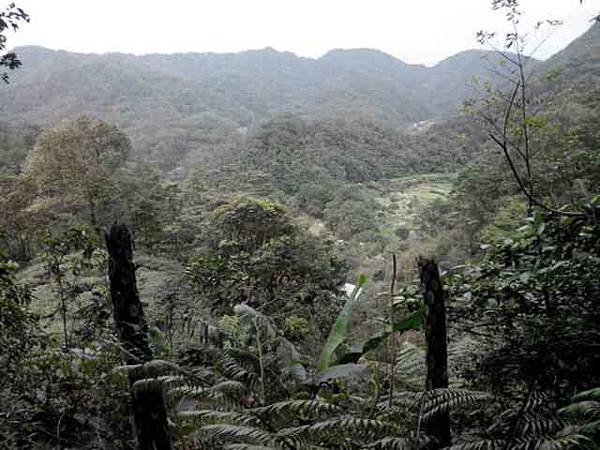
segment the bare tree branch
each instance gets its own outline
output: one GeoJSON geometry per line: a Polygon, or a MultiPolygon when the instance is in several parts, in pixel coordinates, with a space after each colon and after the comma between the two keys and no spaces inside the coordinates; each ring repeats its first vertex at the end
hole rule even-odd
{"type": "Polygon", "coordinates": [[[555,214],[573,217],[581,217],[585,215],[584,213],[557,210],[547,206],[535,199],[527,189],[523,183],[510,156],[508,149],[504,142],[498,139],[497,137],[490,133],[489,135],[502,150],[509,165],[514,177],[519,185],[520,189],[525,195],[531,203],[549,212],[555,213],[555,214]]]}

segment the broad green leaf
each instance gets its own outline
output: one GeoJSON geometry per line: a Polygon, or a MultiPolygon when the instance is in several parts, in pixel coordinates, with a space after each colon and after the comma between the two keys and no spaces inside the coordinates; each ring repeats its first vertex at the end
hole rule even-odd
{"type": "MultiPolygon", "coordinates": [[[[364,343],[361,351],[351,353],[343,356],[337,363],[348,362],[356,362],[365,354],[376,349],[386,341],[391,334],[391,331],[385,331],[373,336],[364,343]]],[[[425,315],[424,309],[421,309],[396,322],[393,327],[394,332],[402,332],[410,330],[416,330],[422,328],[424,323],[425,315]]]]}
{"type": "Polygon", "coordinates": [[[355,308],[358,304],[361,291],[366,282],[366,277],[362,275],[358,279],[358,284],[354,289],[332,327],[330,334],[327,341],[321,351],[318,364],[317,371],[322,372],[330,366],[332,356],[339,345],[346,339],[348,331],[349,323],[355,308]]]}

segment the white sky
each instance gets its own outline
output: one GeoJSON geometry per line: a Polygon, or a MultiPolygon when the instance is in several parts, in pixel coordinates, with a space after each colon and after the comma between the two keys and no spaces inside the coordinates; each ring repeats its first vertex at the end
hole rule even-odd
{"type": "MultiPolygon", "coordinates": [[[[9,33],[8,46],[41,45],[49,48],[91,53],[99,53],[115,51],[138,54],[149,53],[198,52],[227,52],[269,47],[293,52],[301,56],[318,57],[333,48],[349,48],[366,47],[379,49],[410,63],[432,64],[459,51],[478,47],[473,35],[480,29],[499,30],[504,23],[502,13],[490,11],[490,0],[100,0],[13,0],[31,15],[31,24],[26,24],[15,34],[9,33]]],[[[590,18],[600,12],[600,0],[585,0],[582,6],[578,0],[521,0],[526,26],[547,18],[564,20],[565,24],[552,35],[536,56],[544,58],[557,51],[588,28],[590,18]]],[[[8,4],[9,0],[0,0],[0,6],[8,4]]]]}

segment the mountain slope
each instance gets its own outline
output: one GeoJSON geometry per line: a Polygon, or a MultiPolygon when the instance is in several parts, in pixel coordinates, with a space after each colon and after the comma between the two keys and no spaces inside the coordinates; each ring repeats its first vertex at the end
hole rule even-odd
{"type": "Polygon", "coordinates": [[[459,72],[443,63],[433,68],[410,65],[381,52],[367,49],[333,51],[318,59],[300,58],[290,53],[268,49],[230,54],[186,54],[137,56],[120,54],[88,55],[49,50],[37,47],[26,47],[17,50],[23,62],[23,68],[8,89],[0,93],[2,104],[0,111],[10,120],[48,121],[58,116],[70,115],[74,109],[105,116],[115,112],[127,122],[131,120],[127,113],[133,107],[136,115],[146,114],[148,108],[169,107],[187,116],[210,113],[243,125],[281,113],[292,113],[314,117],[351,112],[397,124],[452,115],[462,99],[456,99],[456,92],[462,92],[470,77],[483,70],[473,58],[459,72]],[[435,96],[438,100],[434,101],[428,86],[438,89],[435,96]],[[130,105],[128,99],[134,99],[137,105],[130,105]]]}
{"type": "MultiPolygon", "coordinates": [[[[365,120],[393,128],[402,128],[415,122],[453,118],[465,99],[474,94],[469,85],[473,76],[499,83],[498,75],[489,70],[497,64],[498,56],[492,52],[472,50],[455,55],[430,68],[406,63],[382,52],[369,49],[333,50],[318,59],[302,58],[288,52],[279,52],[270,48],[229,54],[197,53],[137,56],[125,54],[91,55],[49,50],[39,47],[24,47],[17,50],[24,66],[12,77],[11,85],[0,89],[0,122],[15,124],[51,125],[64,118],[84,113],[116,123],[129,134],[138,150],[148,160],[158,163],[167,171],[178,166],[186,155],[193,155],[191,161],[200,162],[210,155],[217,157],[226,150],[235,149],[248,132],[252,133],[263,123],[278,115],[291,114],[310,121],[328,119],[365,120]]],[[[581,50],[582,42],[597,42],[597,26],[551,60],[567,67],[573,63],[572,53],[584,65],[576,71],[587,71],[594,58],[581,50]]],[[[590,83],[586,77],[581,83],[590,83]]]]}

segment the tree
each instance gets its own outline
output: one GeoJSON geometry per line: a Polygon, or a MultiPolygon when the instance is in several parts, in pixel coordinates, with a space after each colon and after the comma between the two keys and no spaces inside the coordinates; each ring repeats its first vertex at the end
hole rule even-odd
{"type": "MultiPolygon", "coordinates": [[[[565,215],[577,216],[583,213],[553,209],[539,194],[534,172],[536,163],[543,158],[545,152],[544,143],[540,137],[538,144],[534,141],[534,134],[541,135],[548,120],[544,116],[551,104],[551,99],[543,98],[539,92],[539,79],[536,87],[532,79],[532,55],[525,55],[526,35],[520,31],[520,18],[522,14],[518,0],[492,0],[492,9],[503,11],[511,29],[504,36],[504,42],[501,49],[497,49],[497,53],[508,68],[505,74],[507,89],[487,89],[488,96],[483,100],[483,107],[478,114],[490,125],[489,137],[500,149],[520,190],[527,199],[530,211],[535,207],[565,215]]],[[[477,38],[481,44],[486,44],[496,37],[496,33],[478,31],[477,38]]],[[[548,20],[539,22],[536,28],[546,25],[552,27],[560,25],[561,21],[548,20]]]]}
{"type": "Polygon", "coordinates": [[[31,299],[31,295],[28,289],[19,285],[15,282],[14,273],[18,266],[8,259],[2,249],[0,249],[0,365],[0,392],[4,390],[10,382],[18,383],[14,380],[20,372],[22,360],[27,353],[36,342],[35,329],[37,325],[35,316],[29,312],[28,305],[31,299]]]}
{"type": "MultiPolygon", "coordinates": [[[[179,256],[183,250],[179,244],[182,233],[177,233],[176,229],[178,224],[182,221],[182,197],[179,184],[162,181],[160,174],[154,167],[140,164],[133,167],[127,167],[123,171],[119,192],[119,216],[129,224],[135,237],[137,245],[142,245],[147,251],[154,252],[158,250],[169,251],[175,256],[179,256]]],[[[193,233],[193,229],[187,229],[188,233],[193,233]]]]}
{"type": "Polygon", "coordinates": [[[525,390],[543,390],[559,401],[564,401],[576,390],[587,389],[600,384],[600,379],[594,368],[599,364],[598,353],[593,350],[600,342],[597,323],[600,312],[596,299],[600,290],[600,282],[597,275],[600,268],[600,231],[597,220],[598,208],[596,203],[594,213],[580,217],[561,217],[551,214],[538,213],[520,223],[511,232],[505,231],[498,240],[490,244],[481,263],[468,265],[450,278],[450,292],[454,301],[449,316],[455,330],[477,338],[479,356],[471,360],[480,362],[477,368],[463,367],[466,379],[478,379],[498,392],[510,395],[525,390]]]}
{"type": "Polygon", "coordinates": [[[372,231],[377,230],[378,225],[376,217],[371,205],[371,200],[368,194],[354,187],[344,187],[333,193],[333,198],[327,205],[323,212],[323,220],[328,223],[335,235],[341,239],[348,240],[366,231],[372,231]]]}
{"type": "MultiPolygon", "coordinates": [[[[13,3],[11,3],[4,11],[0,11],[0,53],[0,67],[5,67],[11,70],[18,68],[22,63],[14,52],[2,53],[6,48],[6,43],[7,39],[5,35],[6,30],[11,28],[15,31],[17,31],[19,27],[19,22],[24,21],[28,23],[30,19],[27,13],[13,3]]],[[[8,73],[4,72],[0,73],[0,77],[5,83],[9,83],[9,78],[8,73]]]]}
{"type": "Polygon", "coordinates": [[[99,120],[81,116],[76,119],[65,121],[55,128],[45,131],[38,137],[35,147],[29,155],[25,165],[24,174],[37,187],[38,199],[51,199],[55,207],[74,209],[87,208],[89,216],[89,223],[96,228],[102,221],[106,221],[110,206],[114,203],[114,195],[118,182],[118,170],[133,149],[127,136],[116,127],[99,120]]]}
{"type": "Polygon", "coordinates": [[[246,304],[272,317],[277,325],[283,329],[285,320],[293,314],[300,313],[310,318],[314,338],[330,325],[334,313],[339,307],[339,287],[343,280],[345,266],[332,247],[331,243],[314,237],[291,222],[285,210],[281,205],[265,200],[243,196],[215,209],[205,223],[202,245],[188,267],[188,277],[198,297],[210,303],[212,310],[218,313],[230,313],[235,304],[246,304]]]}

